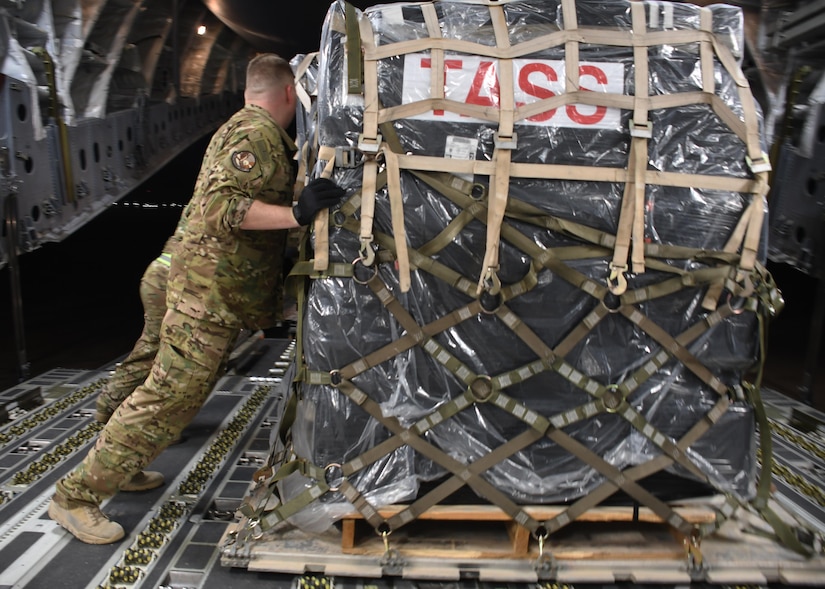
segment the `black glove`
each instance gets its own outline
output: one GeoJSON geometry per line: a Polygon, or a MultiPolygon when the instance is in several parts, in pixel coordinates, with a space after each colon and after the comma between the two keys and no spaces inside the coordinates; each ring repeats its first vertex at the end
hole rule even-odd
{"type": "Polygon", "coordinates": [[[293,207],[293,215],[300,225],[307,225],[312,222],[317,212],[321,210],[332,206],[336,204],[343,198],[345,191],[331,180],[324,178],[318,178],[309,182],[302,191],[297,202],[293,207]]]}

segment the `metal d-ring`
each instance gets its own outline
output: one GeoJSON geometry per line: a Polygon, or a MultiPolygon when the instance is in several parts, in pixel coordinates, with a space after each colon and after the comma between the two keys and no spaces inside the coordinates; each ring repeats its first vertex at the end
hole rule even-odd
{"type": "Polygon", "coordinates": [[[343,378],[339,370],[332,370],[329,372],[330,380],[330,385],[335,388],[338,388],[343,381],[343,378]]]}
{"type": "Polygon", "coordinates": [[[481,201],[486,197],[487,193],[487,187],[480,183],[476,182],[472,184],[469,196],[476,201],[481,201]]]}
{"type": "Polygon", "coordinates": [[[739,315],[745,311],[745,298],[741,297],[735,297],[730,291],[727,295],[727,299],[725,303],[731,311],[733,315],[739,315]]]}
{"type": "Polygon", "coordinates": [[[612,384],[606,387],[607,390],[602,397],[602,403],[604,404],[605,408],[608,413],[616,413],[620,408],[624,400],[618,389],[618,385],[612,384]]]}
{"type": "Polygon", "coordinates": [[[346,478],[343,473],[341,463],[329,463],[324,469],[324,479],[329,488],[329,491],[334,492],[338,491],[341,486],[341,482],[345,480],[346,478]],[[338,484],[333,484],[334,480],[338,484]],[[337,476],[332,476],[333,474],[337,474],[337,476]],[[335,473],[336,470],[340,472],[335,473]]]}
{"type": "Polygon", "coordinates": [[[491,377],[487,375],[478,375],[468,386],[468,391],[476,402],[480,403],[484,403],[488,401],[492,395],[494,391],[491,377]]]}
{"type": "Polygon", "coordinates": [[[376,277],[378,272],[378,268],[377,265],[370,266],[365,264],[363,259],[360,257],[355,259],[352,263],[353,267],[353,280],[358,284],[367,285],[369,281],[376,277]],[[368,279],[364,280],[359,280],[357,276],[358,273],[359,263],[364,267],[372,270],[372,275],[368,279]]]}

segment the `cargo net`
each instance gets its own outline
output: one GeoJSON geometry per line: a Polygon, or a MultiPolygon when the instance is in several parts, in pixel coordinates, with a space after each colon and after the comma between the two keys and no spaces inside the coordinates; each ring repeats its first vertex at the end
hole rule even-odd
{"type": "Polygon", "coordinates": [[[555,532],[594,506],[618,499],[645,506],[686,535],[702,532],[673,510],[667,501],[689,490],[728,497],[715,524],[768,483],[757,479],[756,442],[764,322],[782,303],[764,266],[763,220],[769,168],[761,141],[761,117],[739,66],[742,50],[742,13],[735,7],[618,0],[398,3],[362,11],[335,2],[327,14],[312,79],[318,98],[304,95],[304,110],[316,113],[299,139],[311,175],[331,177],[348,190],[341,209],[319,216],[291,279],[299,282],[299,352],[291,385],[294,396],[255,488],[241,509],[254,536],[286,520],[307,531],[323,531],[344,514],[357,511],[377,530],[388,534],[445,501],[493,504],[536,535],[555,532]],[[538,522],[524,507],[536,503],[565,505],[556,517],[538,522]],[[393,504],[403,507],[386,519],[378,509],[393,504]]]}

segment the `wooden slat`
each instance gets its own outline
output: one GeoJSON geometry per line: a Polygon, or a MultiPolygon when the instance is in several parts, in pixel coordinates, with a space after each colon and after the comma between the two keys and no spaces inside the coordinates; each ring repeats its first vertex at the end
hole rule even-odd
{"type": "MultiPolygon", "coordinates": [[[[499,522],[504,524],[493,537],[498,536],[497,546],[486,545],[478,550],[487,554],[498,552],[498,556],[525,557],[530,553],[531,535],[528,529],[512,521],[510,517],[497,507],[489,505],[437,505],[417,517],[418,526],[415,538],[406,540],[426,544],[428,533],[439,536],[438,542],[443,542],[445,526],[432,527],[435,522],[452,522],[446,529],[454,530],[457,543],[464,543],[476,532],[479,539],[482,535],[481,524],[495,524],[499,522]]],[[[618,506],[593,508],[578,518],[576,522],[594,524],[664,524],[663,520],[649,509],[618,506]]],[[[363,519],[360,513],[354,512],[342,517],[341,549],[345,553],[363,553],[364,545],[359,546],[358,528],[365,529],[364,524],[358,525],[363,519]]],[[[714,510],[701,506],[673,507],[687,521],[698,524],[714,522],[716,516],[714,510]]],[[[535,520],[544,521],[553,518],[563,511],[565,506],[529,506],[524,508],[535,520]]],[[[405,505],[390,505],[377,510],[384,519],[389,518],[404,509],[405,505]]],[[[482,531],[489,536],[491,527],[489,525],[482,531]]],[[[365,536],[375,539],[374,534],[365,536]]],[[[415,525],[410,523],[402,529],[415,525]]]]}

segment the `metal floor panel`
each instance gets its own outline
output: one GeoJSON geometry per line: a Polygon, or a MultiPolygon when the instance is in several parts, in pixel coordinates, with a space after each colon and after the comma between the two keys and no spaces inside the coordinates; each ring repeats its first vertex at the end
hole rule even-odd
{"type": "MultiPolygon", "coordinates": [[[[280,377],[293,352],[292,341],[267,339],[254,343],[255,365],[247,366],[245,375],[229,374],[219,381],[201,411],[183,433],[183,441],[166,449],[150,466],[164,474],[167,483],[156,490],[136,493],[120,493],[103,504],[103,512],[123,525],[128,536],[114,545],[95,546],[81,543],[48,518],[45,511],[57,480],[81,462],[99,430],[92,418],[96,394],[109,371],[51,371],[5,392],[12,397],[39,387],[44,404],[30,411],[12,409],[10,422],[0,426],[0,589],[14,588],[155,587],[184,588],[227,587],[227,574],[232,576],[231,586],[241,589],[259,584],[262,577],[244,570],[241,576],[219,565],[218,544],[237,505],[245,495],[257,464],[268,448],[270,434],[281,413],[280,377]],[[159,544],[145,548],[146,537],[159,544]],[[209,581],[213,574],[224,580],[209,581]]],[[[294,578],[277,575],[265,575],[288,586],[294,578]]]]}

